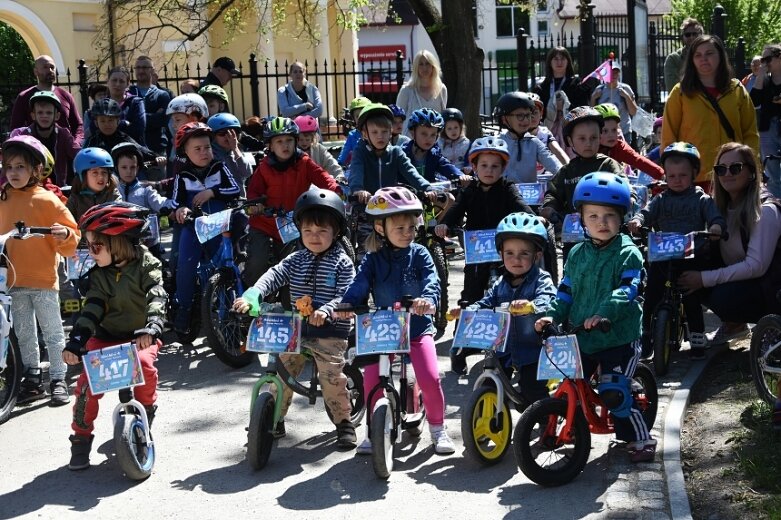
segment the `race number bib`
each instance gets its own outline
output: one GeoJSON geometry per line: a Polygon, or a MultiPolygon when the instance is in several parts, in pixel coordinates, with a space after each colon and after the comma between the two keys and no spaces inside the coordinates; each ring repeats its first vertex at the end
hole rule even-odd
{"type": "Polygon", "coordinates": [[[130,342],[87,352],[82,359],[85,373],[86,373],[90,389],[93,395],[103,394],[110,391],[119,390],[144,384],[144,379],[136,346],[130,342]]]}
{"type": "Polygon", "coordinates": [[[569,335],[565,336],[557,336],[548,338],[540,351],[538,363],[537,380],[561,379],[563,374],[570,378],[579,379],[583,378],[583,369],[577,340],[575,335],[569,335]]]}
{"type": "Polygon", "coordinates": [[[410,313],[403,311],[380,310],[375,312],[356,316],[356,355],[363,355],[383,353],[408,353],[410,349],[409,326],[410,313]]]}
{"type": "Polygon", "coordinates": [[[83,276],[95,265],[95,261],[89,254],[88,250],[84,249],[77,249],[75,254],[73,256],[67,257],[67,279],[72,281],[80,279],[83,276]]]}
{"type": "Polygon", "coordinates": [[[684,234],[669,232],[652,232],[648,234],[648,258],[649,262],[656,262],[674,259],[683,259],[692,258],[694,253],[694,247],[693,234],[684,234]]]}
{"type": "Polygon", "coordinates": [[[300,347],[301,328],[302,320],[298,313],[285,312],[281,313],[269,313],[263,314],[254,319],[249,330],[246,346],[246,351],[261,353],[300,353],[300,347]]]}
{"type": "Polygon", "coordinates": [[[300,233],[292,218],[292,214],[289,214],[283,217],[278,217],[275,219],[276,225],[283,243],[286,244],[300,237],[300,233]]]}
{"type": "Polygon", "coordinates": [[[537,182],[535,183],[517,183],[516,185],[524,201],[530,205],[542,205],[546,190],[547,183],[541,182],[537,182]]]}
{"type": "Polygon", "coordinates": [[[494,350],[498,352],[504,352],[510,325],[510,314],[505,311],[484,310],[462,310],[452,345],[452,349],[467,348],[472,348],[484,350],[494,350]]]}
{"type": "Polygon", "coordinates": [[[199,242],[204,243],[220,234],[229,230],[232,210],[228,209],[209,215],[202,216],[195,219],[195,231],[199,242]]]}
{"type": "Polygon", "coordinates": [[[495,228],[490,230],[480,230],[464,231],[465,264],[473,264],[495,262],[501,261],[500,256],[496,249],[495,238],[496,232],[495,228]]]}
{"type": "Polygon", "coordinates": [[[565,216],[562,227],[561,240],[565,243],[575,243],[583,241],[585,237],[579,214],[573,213],[565,216]]]}

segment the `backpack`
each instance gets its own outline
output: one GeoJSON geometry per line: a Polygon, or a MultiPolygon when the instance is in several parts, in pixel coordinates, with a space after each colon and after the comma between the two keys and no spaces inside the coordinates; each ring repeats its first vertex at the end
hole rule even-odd
{"type": "MultiPolygon", "coordinates": [[[[776,244],[771,262],[765,274],[759,278],[767,313],[781,313],[781,278],[781,238],[776,244]]],[[[762,205],[773,204],[781,214],[781,199],[776,198],[768,191],[763,189],[760,195],[762,205]]],[[[741,239],[744,251],[748,250],[749,235],[744,229],[741,229],[741,239]]]]}

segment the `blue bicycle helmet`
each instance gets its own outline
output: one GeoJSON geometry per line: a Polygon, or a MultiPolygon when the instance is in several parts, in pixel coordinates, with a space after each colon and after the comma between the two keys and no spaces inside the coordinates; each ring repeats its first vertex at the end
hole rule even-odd
{"type": "Polygon", "coordinates": [[[687,158],[692,164],[695,170],[694,174],[695,176],[699,173],[701,165],[701,157],[697,148],[692,144],[685,142],[674,142],[666,147],[660,157],[660,162],[663,166],[665,161],[668,157],[675,156],[681,156],[687,158]]]}
{"type": "Polygon", "coordinates": [[[241,130],[241,124],[238,118],[232,114],[228,113],[219,113],[212,116],[208,119],[207,124],[215,133],[223,130],[230,129],[241,130]]]}
{"type": "Polygon", "coordinates": [[[406,120],[406,113],[403,108],[402,108],[395,104],[390,104],[386,106],[391,110],[394,118],[399,117],[403,118],[402,119],[402,120],[406,120]]]}
{"type": "Polygon", "coordinates": [[[418,126],[426,126],[436,128],[441,130],[444,126],[444,121],[441,115],[436,111],[429,108],[421,108],[413,112],[410,117],[407,126],[410,131],[418,126]]]}
{"type": "Polygon", "coordinates": [[[532,214],[521,212],[516,212],[508,215],[502,219],[496,229],[495,240],[496,250],[501,253],[503,241],[509,238],[518,238],[532,242],[540,250],[544,250],[548,237],[548,232],[540,218],[532,214]]]}
{"type": "Polygon", "coordinates": [[[484,153],[494,154],[500,156],[506,164],[509,160],[510,157],[507,142],[502,138],[495,136],[487,136],[475,139],[468,153],[468,161],[471,163],[476,161],[478,155],[484,153]]]}
{"type": "Polygon", "coordinates": [[[114,163],[110,153],[101,148],[93,147],[83,148],[75,157],[73,165],[75,172],[83,182],[83,173],[92,168],[103,168],[114,169],[114,163]]]}
{"type": "Polygon", "coordinates": [[[593,172],[582,177],[576,186],[573,197],[573,204],[577,210],[584,204],[592,204],[616,207],[622,210],[625,215],[631,208],[631,194],[628,181],[624,178],[612,173],[600,172],[593,172]]]}

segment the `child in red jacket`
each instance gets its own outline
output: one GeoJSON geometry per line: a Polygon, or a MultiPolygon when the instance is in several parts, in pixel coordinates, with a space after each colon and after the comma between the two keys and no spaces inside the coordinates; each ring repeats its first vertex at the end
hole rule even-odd
{"type": "Polygon", "coordinates": [[[664,170],[657,164],[637,152],[624,140],[619,138],[619,127],[620,117],[618,108],[613,103],[604,103],[594,107],[603,117],[604,125],[601,131],[600,142],[600,152],[619,162],[624,163],[635,169],[642,171],[656,179],[660,180],[664,178],[664,170]]]}

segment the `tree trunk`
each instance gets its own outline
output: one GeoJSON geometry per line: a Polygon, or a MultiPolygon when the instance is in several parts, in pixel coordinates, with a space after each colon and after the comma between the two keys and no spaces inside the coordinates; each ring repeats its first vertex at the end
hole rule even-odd
{"type": "Polygon", "coordinates": [[[472,0],[447,0],[442,2],[442,15],[431,0],[410,0],[410,4],[426,29],[436,49],[442,66],[443,80],[448,89],[448,106],[460,109],[464,113],[468,138],[473,139],[481,135],[479,112],[482,98],[482,68],[484,53],[476,44],[473,23],[472,0]]]}

